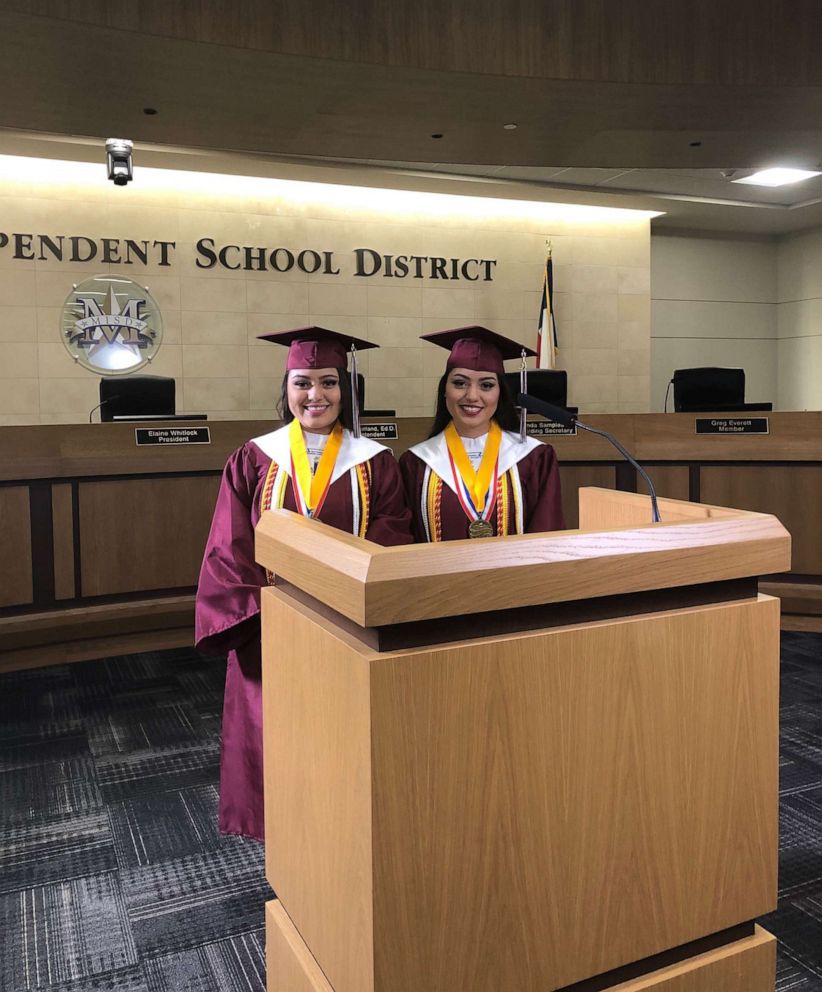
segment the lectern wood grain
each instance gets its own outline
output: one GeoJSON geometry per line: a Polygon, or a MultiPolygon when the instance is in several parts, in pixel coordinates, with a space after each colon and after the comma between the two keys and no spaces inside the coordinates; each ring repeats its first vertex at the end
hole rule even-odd
{"type": "MultiPolygon", "coordinates": [[[[776,902],[778,602],[766,598],[379,655],[275,589],[264,593],[264,635],[275,647],[265,667],[267,869],[270,882],[335,992],[440,992],[541,992],[587,978],[768,912],[776,902]]],[[[673,984],[670,992],[704,991],[703,985],[673,984]]]]}
{"type": "MultiPolygon", "coordinates": [[[[776,939],[757,925],[754,935],[689,959],[679,964],[663,968],[637,979],[605,987],[602,992],[774,992],[776,965],[776,939]]],[[[302,939],[277,900],[266,903],[266,920],[267,992],[334,992],[302,939]]]]}
{"type": "Polygon", "coordinates": [[[266,903],[266,940],[267,992],[334,992],[279,901],[275,899],[266,903]]]}
{"type": "Polygon", "coordinates": [[[579,523],[577,491],[582,487],[593,487],[609,488],[616,485],[616,475],[614,465],[605,465],[563,465],[560,469],[560,479],[563,514],[566,526],[570,529],[578,528],[579,523]]]}
{"type": "MultiPolygon", "coordinates": [[[[584,488],[579,491],[579,507],[580,526],[587,530],[601,530],[632,526],[642,526],[651,522],[651,506],[648,494],[630,494],[615,490],[584,488]]],[[[724,519],[744,516],[738,511],[722,507],[660,497],[658,503],[662,524],[691,521],[724,519]]]]}
{"type": "Polygon", "coordinates": [[[322,945],[328,949],[320,964],[335,989],[373,990],[372,913],[370,718],[368,660],[350,651],[342,651],[326,627],[312,624],[283,604],[280,591],[270,588],[262,591],[263,643],[276,646],[273,664],[266,664],[263,673],[263,707],[267,878],[310,948],[322,945]],[[352,926],[358,939],[349,940],[352,926]]]}
{"type": "MultiPolygon", "coordinates": [[[[790,566],[790,537],[774,517],[665,500],[666,511],[677,518],[668,523],[609,531],[595,530],[512,536],[503,541],[452,541],[433,545],[386,548],[342,534],[323,524],[282,510],[264,513],[255,533],[257,561],[363,627],[474,613],[511,607],[612,595],[783,571],[790,566]],[[334,535],[333,555],[329,555],[328,539],[334,535]]],[[[593,527],[612,526],[611,519],[625,522],[647,512],[648,500],[640,495],[593,489],[579,492],[596,507],[593,527]]]]}
{"type": "Polygon", "coordinates": [[[459,646],[375,664],[372,676],[372,733],[374,737],[375,968],[377,989],[531,990],[567,985],[766,912],[776,904],[777,796],[777,604],[776,600],[692,611],[459,646]]]}

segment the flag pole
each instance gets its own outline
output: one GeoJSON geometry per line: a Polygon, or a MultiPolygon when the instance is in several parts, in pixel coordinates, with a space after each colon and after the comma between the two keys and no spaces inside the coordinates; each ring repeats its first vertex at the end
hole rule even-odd
{"type": "Polygon", "coordinates": [[[352,341],[350,349],[351,362],[350,381],[350,386],[352,397],[352,404],[353,436],[357,438],[361,437],[360,430],[360,421],[359,404],[357,354],[356,347],[352,341]]]}
{"type": "MultiPolygon", "coordinates": [[[[527,372],[526,351],[523,349],[521,353],[520,380],[520,392],[526,395],[528,390],[527,381],[527,372]]],[[[527,412],[525,408],[521,406],[520,411],[520,442],[524,443],[526,439],[527,425],[527,412]]]]}

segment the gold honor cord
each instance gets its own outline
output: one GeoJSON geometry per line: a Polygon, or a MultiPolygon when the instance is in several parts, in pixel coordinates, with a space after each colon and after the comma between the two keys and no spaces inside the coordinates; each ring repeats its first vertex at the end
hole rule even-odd
{"type": "Polygon", "coordinates": [[[314,474],[312,472],[299,420],[295,418],[291,422],[289,429],[289,440],[292,464],[295,473],[300,495],[304,501],[309,514],[312,515],[322,502],[329,486],[331,478],[342,443],[343,433],[341,425],[337,423],[330,435],[314,474]]]}
{"type": "Polygon", "coordinates": [[[488,437],[478,471],[475,471],[461,439],[452,421],[448,424],[444,432],[447,446],[454,464],[471,497],[476,513],[481,514],[485,505],[488,492],[493,480],[502,437],[502,431],[498,424],[492,420],[489,427],[488,437]]]}

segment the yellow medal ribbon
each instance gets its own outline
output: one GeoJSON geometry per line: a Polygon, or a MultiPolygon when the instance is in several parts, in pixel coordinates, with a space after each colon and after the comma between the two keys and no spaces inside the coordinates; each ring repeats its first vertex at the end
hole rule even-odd
{"type": "Polygon", "coordinates": [[[338,421],[327,441],[315,473],[312,473],[300,422],[295,418],[289,426],[289,441],[292,464],[301,497],[305,503],[307,509],[311,515],[319,508],[328,488],[341,446],[344,432],[338,421]]]}
{"type": "Polygon", "coordinates": [[[470,495],[477,513],[481,514],[486,502],[487,495],[493,479],[502,437],[502,430],[493,419],[490,424],[488,436],[478,471],[475,471],[461,439],[452,420],[445,429],[444,433],[448,449],[454,463],[470,495]]]}

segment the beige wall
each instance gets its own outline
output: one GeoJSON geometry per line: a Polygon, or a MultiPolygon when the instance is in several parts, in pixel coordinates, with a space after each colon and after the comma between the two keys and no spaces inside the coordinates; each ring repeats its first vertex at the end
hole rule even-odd
{"type": "Polygon", "coordinates": [[[822,229],[784,237],[780,242],[777,253],[778,269],[778,374],[780,405],[787,410],[822,409],[822,229]]]}
{"type": "Polygon", "coordinates": [[[74,178],[71,170],[53,162],[46,181],[33,176],[0,180],[2,231],[176,241],[171,268],[12,259],[9,246],[0,251],[0,424],[83,422],[98,399],[98,377],[73,363],[60,338],[60,309],[73,283],[103,272],[126,275],[147,286],[161,307],[165,326],[163,346],[148,372],[177,378],[179,410],[232,419],[271,417],[283,370],[284,350],[255,340],[261,332],[313,323],[353,332],[379,344],[382,350],[361,355],[369,407],[394,407],[401,416],[429,415],[445,353],[417,339],[421,333],[478,321],[531,346],[534,342],[546,238],[553,242],[560,362],[570,373],[570,400],[589,412],[648,410],[650,343],[650,238],[648,217],[632,211],[603,211],[539,203],[507,205],[493,198],[453,197],[359,192],[338,200],[324,185],[255,183],[197,174],[190,182],[173,177],[141,183],[139,164],[134,184],[122,190],[100,178],[74,178]],[[207,235],[219,243],[333,250],[343,272],[339,276],[196,269],[194,243],[207,235]],[[498,259],[492,283],[354,277],[352,249],[366,246],[393,253],[498,259]]]}
{"type": "MultiPolygon", "coordinates": [[[[651,363],[651,410],[662,411],[668,382],[675,368],[707,366],[744,367],[746,374],[746,400],[751,401],[772,401],[775,407],[793,408],[783,401],[781,383],[778,379],[776,241],[727,237],[653,234],[651,245],[651,294],[652,298],[651,363]]],[[[671,395],[668,410],[674,409],[671,395]]]]}

